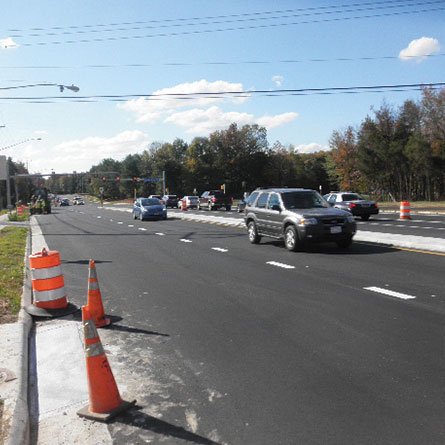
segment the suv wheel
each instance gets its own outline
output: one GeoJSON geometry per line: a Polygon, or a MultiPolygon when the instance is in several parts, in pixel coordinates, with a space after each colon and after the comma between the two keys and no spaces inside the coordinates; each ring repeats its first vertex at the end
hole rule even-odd
{"type": "Polygon", "coordinates": [[[258,235],[258,233],[255,222],[251,221],[250,221],[248,225],[248,238],[251,244],[257,244],[260,242],[261,238],[262,237],[258,235]]]}
{"type": "Polygon", "coordinates": [[[290,225],[286,227],[284,234],[284,239],[285,247],[290,251],[297,251],[301,246],[301,242],[299,239],[295,226],[291,225],[290,225]]]}
{"type": "Polygon", "coordinates": [[[226,207],[226,211],[231,211],[231,206],[229,205],[227,206],[226,207]]]}
{"type": "Polygon", "coordinates": [[[362,220],[365,221],[369,220],[370,216],[369,214],[363,214],[361,217],[362,220]]]}

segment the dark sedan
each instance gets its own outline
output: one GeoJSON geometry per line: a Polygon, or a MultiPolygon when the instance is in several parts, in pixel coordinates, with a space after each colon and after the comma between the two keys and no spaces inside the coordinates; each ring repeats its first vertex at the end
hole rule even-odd
{"type": "Polygon", "coordinates": [[[368,220],[371,215],[377,215],[379,212],[378,204],[374,201],[367,200],[357,193],[345,192],[333,192],[323,197],[333,206],[340,209],[349,211],[352,215],[361,217],[362,220],[368,220]]]}
{"type": "Polygon", "coordinates": [[[160,199],[154,198],[139,198],[134,202],[132,216],[133,214],[133,219],[139,218],[141,221],[147,219],[167,219],[167,211],[165,205],[161,203],[160,199]]]}

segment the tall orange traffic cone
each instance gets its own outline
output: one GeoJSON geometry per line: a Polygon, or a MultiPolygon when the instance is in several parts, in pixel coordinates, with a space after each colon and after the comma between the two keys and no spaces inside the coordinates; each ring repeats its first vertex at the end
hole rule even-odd
{"type": "Polygon", "coordinates": [[[94,320],[96,327],[102,327],[107,326],[111,323],[110,319],[105,317],[104,309],[103,304],[94,260],[90,259],[89,266],[88,291],[88,301],[87,305],[90,312],[94,320]]]}
{"type": "Polygon", "coordinates": [[[87,307],[83,305],[82,310],[82,318],[84,331],[85,345],[86,365],[89,395],[89,404],[77,412],[78,416],[103,422],[107,422],[120,413],[134,405],[136,401],[128,402],[121,399],[113,374],[106,355],[103,348],[92,316],[87,307]]]}

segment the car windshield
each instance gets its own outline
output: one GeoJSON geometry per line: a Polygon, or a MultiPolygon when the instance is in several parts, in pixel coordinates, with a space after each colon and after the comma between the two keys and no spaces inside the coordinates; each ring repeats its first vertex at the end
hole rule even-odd
{"type": "Polygon", "coordinates": [[[342,200],[345,201],[349,201],[364,200],[364,198],[358,194],[354,194],[353,193],[349,194],[343,194],[342,196],[342,200]]]}
{"type": "Polygon", "coordinates": [[[297,191],[295,192],[290,192],[282,193],[282,197],[284,205],[288,209],[306,209],[315,208],[328,207],[327,202],[315,191],[297,191]]]}
{"type": "Polygon", "coordinates": [[[148,198],[146,199],[142,199],[141,201],[141,205],[145,207],[150,206],[156,205],[160,205],[161,204],[159,200],[156,198],[148,198]]]}

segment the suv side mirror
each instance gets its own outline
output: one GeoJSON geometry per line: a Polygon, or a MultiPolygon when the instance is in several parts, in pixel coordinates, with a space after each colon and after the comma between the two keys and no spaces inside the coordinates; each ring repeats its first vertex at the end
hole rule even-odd
{"type": "Polygon", "coordinates": [[[278,205],[273,205],[272,208],[272,210],[279,211],[281,212],[281,207],[278,205]]]}

